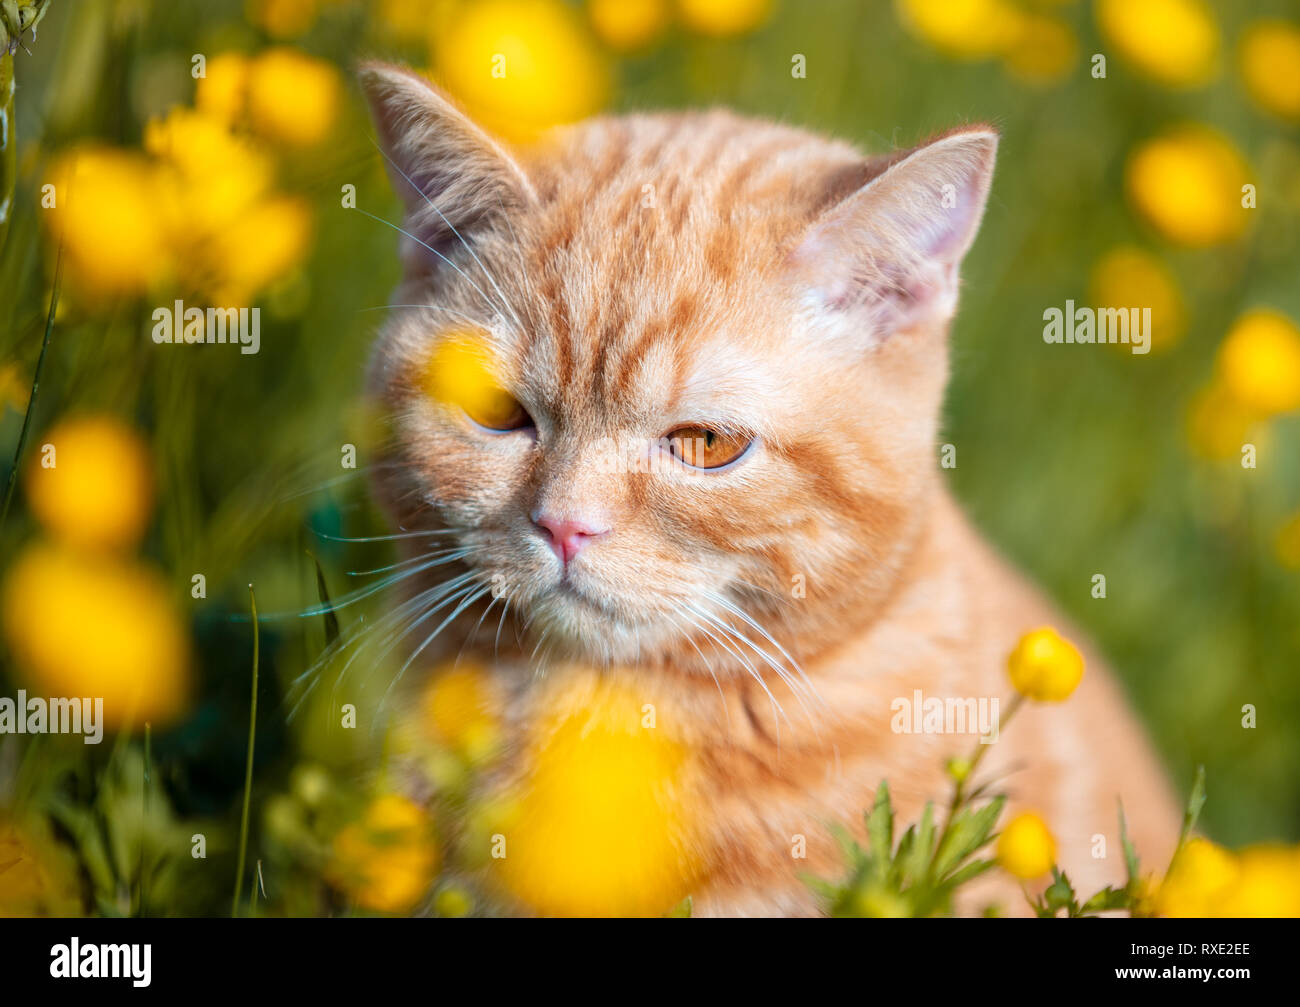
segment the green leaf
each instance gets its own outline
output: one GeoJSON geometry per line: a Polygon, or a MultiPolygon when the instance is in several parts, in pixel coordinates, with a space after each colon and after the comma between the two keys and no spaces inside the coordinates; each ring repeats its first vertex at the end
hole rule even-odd
{"type": "Polygon", "coordinates": [[[666,914],[665,918],[692,918],[693,902],[692,897],[688,895],[672,909],[666,914]]]}
{"type": "Polygon", "coordinates": [[[1043,892],[1045,905],[1054,913],[1064,908],[1071,917],[1077,915],[1078,909],[1076,894],[1067,876],[1057,868],[1053,867],[1054,883],[1043,892]]]}
{"type": "Polygon", "coordinates": [[[900,842],[898,859],[903,862],[903,871],[906,876],[918,881],[926,877],[928,868],[934,853],[935,831],[933,802],[928,801],[924,808],[920,823],[915,828],[914,841],[905,855],[900,842]]]}
{"type": "Polygon", "coordinates": [[[308,554],[312,559],[315,567],[318,596],[321,605],[324,610],[323,619],[325,627],[326,645],[332,645],[339,635],[339,622],[329,595],[324,574],[318,559],[309,550],[308,554]]]}
{"type": "Polygon", "coordinates": [[[877,872],[883,872],[892,861],[893,829],[893,813],[887,781],[882,781],[876,793],[873,807],[866,817],[866,825],[870,849],[877,872]]]}
{"type": "Polygon", "coordinates": [[[1179,842],[1179,848],[1183,845],[1195,827],[1202,809],[1206,801],[1205,778],[1204,765],[1199,765],[1185,811],[1179,842]]]}
{"type": "Polygon", "coordinates": [[[991,859],[974,860],[955,871],[944,883],[954,888],[958,887],[996,866],[996,859],[991,859]]]}
{"type": "Polygon", "coordinates": [[[966,808],[954,817],[941,841],[935,857],[934,876],[942,880],[951,871],[958,867],[967,857],[989,841],[991,832],[999,817],[1006,799],[1000,795],[978,809],[966,808]]]}
{"type": "Polygon", "coordinates": [[[1126,819],[1121,799],[1118,811],[1121,843],[1125,858],[1127,877],[1127,885],[1129,892],[1134,890],[1139,878],[1139,862],[1136,850],[1129,837],[1127,831],[1126,819]]]}
{"type": "Polygon", "coordinates": [[[1122,909],[1131,907],[1132,899],[1128,891],[1123,889],[1116,889],[1111,886],[1107,886],[1095,894],[1084,903],[1080,910],[1082,914],[1092,913],[1115,909],[1122,909]]]}

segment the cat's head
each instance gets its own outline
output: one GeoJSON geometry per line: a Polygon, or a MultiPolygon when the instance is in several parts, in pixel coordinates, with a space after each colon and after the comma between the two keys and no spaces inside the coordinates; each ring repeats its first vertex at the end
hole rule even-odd
{"type": "Polygon", "coordinates": [[[404,278],[374,355],[371,389],[391,418],[391,455],[380,469],[379,494],[402,530],[448,529],[444,537],[413,542],[460,548],[474,584],[495,585],[530,628],[571,655],[599,661],[701,660],[717,668],[763,663],[754,648],[780,653],[757,627],[794,652],[830,644],[877,611],[905,566],[937,486],[936,432],[946,374],[946,328],[955,306],[958,264],[975,237],[991,179],[997,136],[985,127],[956,131],[909,152],[875,158],[801,131],[715,112],[600,119],[558,131],[542,145],[519,153],[504,149],[423,79],[392,66],[370,65],[361,74],[390,174],[405,204],[404,278]]]}

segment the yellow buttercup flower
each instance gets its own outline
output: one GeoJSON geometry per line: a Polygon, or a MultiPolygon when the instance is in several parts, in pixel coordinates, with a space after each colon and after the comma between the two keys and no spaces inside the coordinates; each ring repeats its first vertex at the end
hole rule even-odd
{"type": "Polygon", "coordinates": [[[1244,849],[1237,856],[1237,872],[1232,884],[1221,893],[1214,915],[1226,918],[1300,918],[1300,849],[1276,844],[1262,844],[1244,849]]]}
{"type": "Polygon", "coordinates": [[[195,105],[198,110],[229,125],[235,123],[243,116],[247,98],[249,59],[240,52],[225,52],[213,55],[208,61],[205,76],[197,82],[195,105]]]}
{"type": "Polygon", "coordinates": [[[502,388],[496,373],[497,364],[484,336],[474,332],[454,333],[436,345],[423,371],[423,383],[426,393],[435,401],[462,409],[479,423],[489,427],[496,427],[516,409],[515,400],[502,388]]]}
{"type": "Polygon", "coordinates": [[[498,713],[502,701],[486,667],[467,661],[459,664],[448,665],[434,671],[424,694],[425,722],[435,740],[475,763],[494,753],[500,742],[501,732],[498,713]]]}
{"type": "Polygon", "coordinates": [[[103,698],[104,725],[113,727],[150,721],[155,727],[176,720],[185,710],[190,689],[188,641],[166,581],[149,567],[100,555],[81,554],[45,545],[35,545],[22,554],[7,572],[0,601],[0,614],[9,646],[29,688],[47,696],[103,698]]]}
{"type": "Polygon", "coordinates": [[[342,85],[337,71],[331,64],[289,47],[276,47],[261,53],[248,65],[247,84],[249,116],[255,130],[263,135],[294,146],[306,147],[321,143],[329,134],[337,121],[342,99],[342,85]]]}
{"type": "Polygon", "coordinates": [[[1008,669],[1013,685],[1019,693],[1027,698],[1042,702],[1059,702],[1069,697],[1079,685],[1084,673],[1084,659],[1076,647],[1050,627],[1041,627],[1023,635],[1008,659],[1008,669]]]}
{"type": "Polygon", "coordinates": [[[945,54],[961,58],[983,58],[1005,52],[1016,39],[1021,28],[1021,13],[1005,0],[896,0],[898,15],[903,24],[916,35],[945,54]]]}
{"type": "Polygon", "coordinates": [[[588,13],[594,31],[607,45],[619,50],[630,51],[644,48],[662,36],[668,24],[669,18],[668,0],[589,0],[588,13]]]}
{"type": "Polygon", "coordinates": [[[351,896],[359,906],[376,912],[403,913],[412,909],[428,891],[438,866],[439,858],[429,819],[423,810],[411,800],[397,793],[377,796],[368,806],[361,820],[345,827],[335,836],[332,859],[325,873],[330,882],[351,896]]]}
{"type": "Polygon", "coordinates": [[[1212,78],[1217,68],[1220,39],[1218,26],[1208,5],[1202,0],[1098,0],[1095,6],[1096,19],[1102,34],[1110,44],[1144,73],[1165,84],[1177,87],[1189,87],[1203,84],[1212,78]]]}
{"type": "Polygon", "coordinates": [[[996,844],[996,855],[999,865],[1010,874],[1023,880],[1031,880],[1047,874],[1053,867],[1056,857],[1056,843],[1045,821],[1036,813],[1024,812],[1012,819],[1003,829],[996,844]]]}
{"type": "Polygon", "coordinates": [[[1207,840],[1198,837],[1190,839],[1178,852],[1155,897],[1155,909],[1161,915],[1171,917],[1206,917],[1214,915],[1218,903],[1238,878],[1239,866],[1235,858],[1230,852],[1207,840]]]}
{"type": "Polygon", "coordinates": [[[90,296],[143,292],[167,274],[170,268],[166,233],[157,212],[157,169],[141,154],[90,144],[73,149],[56,161],[51,174],[55,181],[56,206],[44,216],[55,237],[63,244],[69,276],[90,296]]]}
{"type": "Polygon", "coordinates": [[[443,34],[433,39],[438,78],[485,127],[508,140],[527,143],[552,126],[584,119],[598,111],[607,99],[609,88],[608,69],[578,16],[561,0],[484,0],[464,8],[443,34]]]}
{"type": "Polygon", "coordinates": [[[234,134],[223,120],[192,109],[175,108],[165,117],[145,124],[144,147],[171,170],[162,179],[164,189],[156,198],[163,204],[154,214],[167,222],[168,240],[178,246],[187,243],[202,250],[208,237],[217,235],[254,205],[270,187],[275,169],[268,157],[234,134]]]}
{"type": "Polygon", "coordinates": [[[420,41],[426,39],[430,30],[440,31],[464,0],[379,0],[372,5],[376,27],[395,38],[404,41],[420,41]]]}
{"type": "Polygon", "coordinates": [[[504,858],[492,861],[499,881],[512,895],[543,916],[625,916],[662,915],[688,894],[697,870],[690,848],[691,820],[686,792],[688,768],[686,750],[665,733],[666,709],[657,709],[658,727],[645,726],[646,699],[617,684],[580,674],[552,690],[525,746],[526,772],[517,789],[504,804],[495,828],[504,843],[504,858]]]}
{"type": "Polygon", "coordinates": [[[222,268],[218,277],[210,282],[214,300],[223,306],[242,306],[251,302],[258,291],[284,275],[303,258],[309,246],[312,228],[310,211],[306,203],[296,197],[276,197],[257,202],[213,239],[212,249],[222,268]]]}
{"type": "Polygon", "coordinates": [[[1182,295],[1172,271],[1159,257],[1136,246],[1122,245],[1107,251],[1093,266],[1090,285],[1090,295],[1093,304],[1100,307],[1123,308],[1149,308],[1151,312],[1151,350],[1158,351],[1169,348],[1181,339],[1185,329],[1186,319],[1182,295]]]}
{"type": "Polygon", "coordinates": [[[1300,328],[1285,315],[1270,309],[1256,309],[1246,313],[1235,322],[1219,350],[1218,367],[1226,389],[1246,408],[1265,415],[1272,415],[1300,408],[1300,328]]]}
{"type": "Polygon", "coordinates": [[[773,7],[772,0],[677,0],[677,6],[682,21],[686,27],[701,34],[719,37],[743,34],[754,30],[764,23],[770,15],[773,7]]]}
{"type": "Polygon", "coordinates": [[[80,548],[130,548],[138,543],[148,523],[153,503],[153,475],[149,449],[133,430],[110,416],[89,416],[63,421],[46,433],[28,463],[24,485],[29,505],[34,515],[57,539],[80,548]]]}
{"type": "Polygon", "coordinates": [[[1074,65],[1078,49],[1078,42],[1072,27],[1061,18],[1034,13],[1025,13],[1019,19],[1013,39],[1004,53],[1004,62],[1015,76],[1032,84],[1050,84],[1058,82],[1069,74],[1074,65]]]}
{"type": "Polygon", "coordinates": [[[1265,110],[1287,119],[1300,120],[1300,26],[1280,19],[1261,19],[1248,26],[1242,36],[1238,51],[1240,71],[1248,93],[1265,110]]]}
{"type": "Polygon", "coordinates": [[[1204,457],[1215,460],[1222,460],[1239,454],[1243,445],[1250,438],[1252,429],[1263,419],[1259,414],[1243,405],[1239,399],[1228,390],[1220,378],[1195,394],[1190,403],[1187,420],[1188,438],[1193,448],[1204,457]]]}
{"type": "Polygon", "coordinates": [[[322,0],[246,0],[245,8],[248,20],[264,29],[275,38],[291,38],[303,35],[313,26],[318,16],[322,0]]]}
{"type": "Polygon", "coordinates": [[[1248,211],[1243,206],[1243,187],[1248,181],[1248,169],[1240,154],[1225,136],[1202,126],[1183,126],[1148,141],[1130,155],[1125,176],[1127,194],[1135,209],[1167,239],[1190,246],[1206,246],[1237,238],[1246,225],[1248,211]]]}

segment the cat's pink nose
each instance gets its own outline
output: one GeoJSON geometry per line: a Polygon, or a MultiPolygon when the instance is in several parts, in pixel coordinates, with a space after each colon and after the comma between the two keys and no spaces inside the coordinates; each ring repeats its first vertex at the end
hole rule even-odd
{"type": "Polygon", "coordinates": [[[556,517],[545,514],[533,515],[533,522],[547,533],[551,548],[566,566],[591,540],[607,533],[608,529],[583,520],[556,517]]]}

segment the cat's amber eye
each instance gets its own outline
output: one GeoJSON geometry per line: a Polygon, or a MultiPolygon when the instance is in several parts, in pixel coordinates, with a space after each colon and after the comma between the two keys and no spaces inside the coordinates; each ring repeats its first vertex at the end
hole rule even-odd
{"type": "Polygon", "coordinates": [[[703,426],[689,425],[675,429],[667,435],[671,453],[686,465],[701,469],[716,469],[735,461],[749,448],[753,438],[745,435],[718,431],[703,426]]]}

